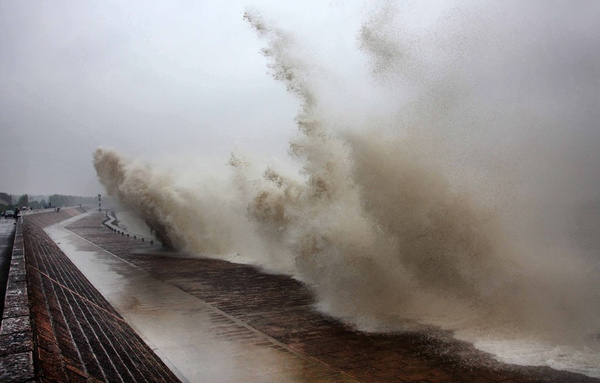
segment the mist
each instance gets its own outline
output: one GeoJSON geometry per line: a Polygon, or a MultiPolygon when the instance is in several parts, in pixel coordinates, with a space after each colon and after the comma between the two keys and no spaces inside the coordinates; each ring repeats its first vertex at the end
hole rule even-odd
{"type": "Polygon", "coordinates": [[[600,200],[599,139],[597,98],[600,87],[599,40],[592,3],[565,6],[555,3],[462,4],[461,8],[441,9],[438,16],[419,17],[425,10],[416,4],[401,6],[386,2],[363,9],[362,20],[353,31],[338,31],[353,37],[355,54],[363,59],[363,68],[350,72],[341,60],[334,61],[307,37],[281,27],[257,10],[249,8],[243,18],[263,43],[262,53],[271,76],[299,101],[296,136],[290,140],[287,157],[274,160],[259,154],[235,150],[218,165],[198,158],[137,159],[102,146],[94,152],[94,166],[105,189],[142,218],[166,245],[186,252],[257,265],[266,271],[291,275],[307,284],[316,296],[318,309],[363,331],[404,331],[430,325],[443,328],[508,362],[539,364],[600,376],[597,336],[600,331],[598,216],[600,200]]]}

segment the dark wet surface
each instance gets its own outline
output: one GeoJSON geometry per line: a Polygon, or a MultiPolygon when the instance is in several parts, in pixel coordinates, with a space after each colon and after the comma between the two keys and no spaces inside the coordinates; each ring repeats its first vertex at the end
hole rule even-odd
{"type": "Polygon", "coordinates": [[[161,251],[157,248],[116,234],[100,225],[101,217],[94,213],[72,223],[66,222],[69,231],[55,225],[49,232],[76,264],[121,314],[172,368],[191,381],[363,381],[418,382],[466,381],[489,382],[589,382],[598,381],[581,375],[553,370],[547,367],[519,367],[506,365],[443,332],[410,332],[391,334],[368,334],[354,331],[340,323],[317,312],[313,307],[314,299],[306,287],[289,277],[265,274],[250,266],[161,251]]]}
{"type": "Polygon", "coordinates": [[[35,363],[35,377],[50,382],[106,381],[111,382],[147,381],[152,382],[175,382],[179,381],[171,369],[167,367],[110,304],[35,222],[53,221],[61,216],[45,215],[27,219],[23,229],[23,240],[26,256],[28,298],[24,297],[31,308],[31,315],[23,318],[31,327],[22,330],[33,335],[33,353],[29,353],[35,363]]]}
{"type": "MultiPolygon", "coordinates": [[[[181,379],[197,382],[295,381],[354,381],[345,375],[321,362],[296,351],[224,312],[173,285],[157,278],[149,273],[58,226],[47,228],[48,233],[86,276],[168,365],[175,370],[181,379]]],[[[150,247],[143,256],[161,259],[189,258],[190,256],[150,247]]],[[[138,249],[134,256],[142,256],[138,249]]]]}

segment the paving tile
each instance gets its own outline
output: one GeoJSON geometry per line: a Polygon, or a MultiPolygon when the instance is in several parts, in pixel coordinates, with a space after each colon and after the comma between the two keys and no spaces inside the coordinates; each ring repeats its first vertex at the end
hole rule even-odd
{"type": "Polygon", "coordinates": [[[38,348],[35,354],[37,363],[40,367],[39,375],[43,379],[52,382],[64,382],[68,381],[64,368],[64,358],[60,352],[51,352],[42,348],[38,348]]]}

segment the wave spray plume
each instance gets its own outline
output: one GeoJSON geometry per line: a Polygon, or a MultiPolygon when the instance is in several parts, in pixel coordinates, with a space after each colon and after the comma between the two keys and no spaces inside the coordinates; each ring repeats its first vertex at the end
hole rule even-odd
{"type": "MultiPolygon", "coordinates": [[[[385,130],[380,118],[366,119],[363,126],[339,130],[315,82],[317,70],[300,50],[293,36],[264,22],[259,14],[248,11],[243,17],[267,44],[262,53],[268,58],[271,75],[302,103],[296,121],[300,132],[290,144],[290,156],[302,167],[299,173],[269,167],[262,172],[245,157],[232,153],[228,169],[211,174],[198,172],[189,179],[187,172],[167,171],[140,160],[127,160],[111,150],[100,148],[94,153],[94,166],[103,185],[125,205],[138,213],[166,244],[178,249],[258,265],[270,272],[285,272],[306,283],[315,293],[318,309],[364,331],[395,331],[415,328],[414,323],[440,326],[490,352],[493,341],[517,342],[526,339],[569,347],[586,347],[588,363],[594,364],[598,346],[591,339],[600,330],[600,298],[595,280],[597,270],[561,247],[542,246],[538,236],[535,241],[510,230],[528,226],[514,211],[525,207],[511,199],[520,192],[508,189],[507,175],[501,171],[488,178],[472,175],[478,166],[466,165],[452,144],[438,138],[449,133],[437,129],[460,105],[451,103],[463,87],[455,74],[427,76],[430,65],[418,57],[410,44],[404,46],[394,29],[390,8],[383,7],[364,23],[359,34],[360,49],[371,59],[374,79],[390,79],[414,88],[425,89],[415,103],[404,103],[391,115],[396,128],[385,130]],[[431,119],[431,113],[442,119],[431,126],[418,125],[431,119]]],[[[599,369],[583,368],[586,374],[600,375],[599,369]]]]}

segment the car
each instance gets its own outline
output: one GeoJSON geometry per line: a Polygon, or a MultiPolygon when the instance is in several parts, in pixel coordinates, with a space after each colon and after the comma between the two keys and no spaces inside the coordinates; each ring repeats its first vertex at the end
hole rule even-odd
{"type": "Polygon", "coordinates": [[[4,214],[5,219],[8,218],[14,218],[14,211],[12,210],[6,210],[4,214]]]}

